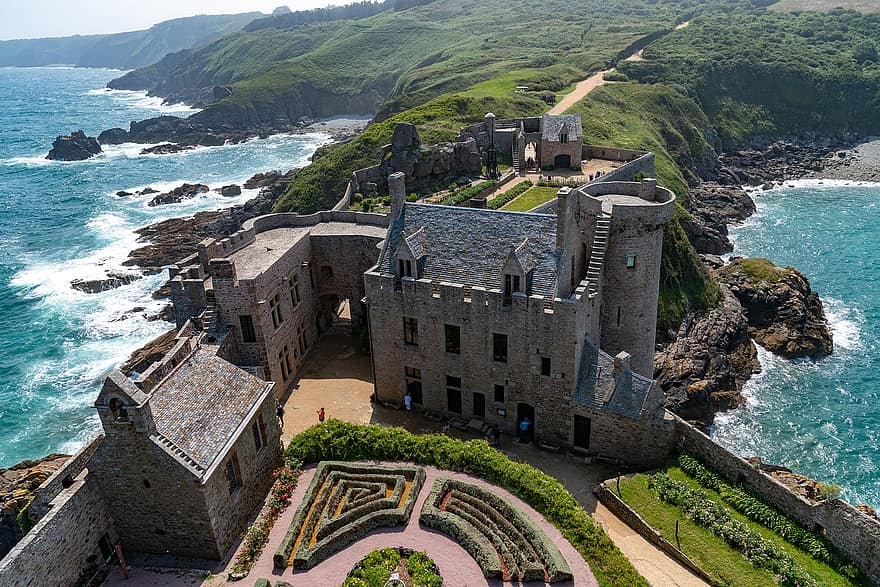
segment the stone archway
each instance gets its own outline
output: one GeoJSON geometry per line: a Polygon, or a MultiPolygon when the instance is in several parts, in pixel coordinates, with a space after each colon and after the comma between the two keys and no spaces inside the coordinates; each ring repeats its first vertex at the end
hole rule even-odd
{"type": "Polygon", "coordinates": [[[554,169],[571,169],[571,156],[568,154],[559,154],[554,157],[554,169]]]}

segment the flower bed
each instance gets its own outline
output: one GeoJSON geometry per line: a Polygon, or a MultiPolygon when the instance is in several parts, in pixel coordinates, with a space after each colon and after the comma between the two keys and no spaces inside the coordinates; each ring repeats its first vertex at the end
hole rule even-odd
{"type": "Polygon", "coordinates": [[[435,483],[421,513],[420,522],[454,537],[474,557],[487,577],[506,580],[558,582],[572,579],[571,571],[558,549],[532,520],[521,511],[489,491],[475,485],[452,479],[440,478],[435,483]]]}
{"type": "Polygon", "coordinates": [[[238,580],[246,577],[255,562],[259,557],[268,540],[269,533],[279,516],[283,513],[290,503],[290,498],[296,486],[300,472],[300,462],[294,459],[288,459],[286,465],[274,472],[275,480],[270,492],[270,498],[261,511],[257,519],[247,532],[237,554],[229,575],[229,580],[238,580]]]}
{"type": "Polygon", "coordinates": [[[860,570],[814,533],[797,524],[775,509],[756,498],[744,489],[730,484],[689,454],[680,453],[677,460],[678,466],[702,486],[716,491],[727,504],[753,521],[762,525],[777,533],[790,543],[806,552],[816,559],[824,562],[845,576],[854,579],[860,576],[860,570]]]}
{"type": "Polygon", "coordinates": [[[441,205],[456,206],[474,197],[478,197],[493,187],[498,183],[494,180],[489,180],[464,188],[449,195],[440,202],[441,205]]]}
{"type": "Polygon", "coordinates": [[[767,569],[779,576],[780,584],[793,587],[817,587],[818,583],[789,555],[740,521],[733,518],[727,509],[708,498],[703,491],[691,488],[685,483],[673,479],[664,473],[650,476],[649,487],[657,492],[661,500],[678,507],[691,519],[725,541],[739,552],[756,567],[767,569]]]}
{"type": "Polygon", "coordinates": [[[414,435],[401,428],[357,425],[332,420],[322,426],[315,426],[294,437],[288,445],[286,455],[308,462],[318,462],[326,459],[408,461],[440,468],[476,474],[516,495],[546,517],[580,553],[601,585],[640,586],[647,587],[647,583],[611,541],[599,525],[594,522],[573,497],[556,479],[526,464],[514,462],[482,440],[462,441],[440,434],[414,435]]]}
{"type": "Polygon", "coordinates": [[[415,552],[409,549],[399,547],[376,550],[370,553],[352,569],[342,587],[385,587],[390,574],[397,571],[401,577],[407,587],[441,587],[444,582],[435,563],[423,552],[415,552]]]}
{"type": "Polygon", "coordinates": [[[424,469],[410,466],[393,467],[333,462],[321,462],[290,526],[273,559],[275,568],[285,568],[291,560],[293,568],[310,568],[375,528],[401,525],[408,521],[425,478],[424,469]]]}

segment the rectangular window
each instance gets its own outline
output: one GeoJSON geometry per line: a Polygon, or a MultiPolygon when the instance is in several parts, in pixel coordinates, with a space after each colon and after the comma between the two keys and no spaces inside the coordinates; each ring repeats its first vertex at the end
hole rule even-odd
{"type": "Polygon", "coordinates": [[[414,404],[423,404],[422,386],[421,373],[420,369],[409,367],[405,367],[406,388],[411,397],[414,404]]]}
{"type": "Polygon", "coordinates": [[[299,273],[294,273],[291,277],[291,281],[290,292],[292,304],[295,307],[301,302],[301,298],[299,286],[299,273]]]}
{"type": "Polygon", "coordinates": [[[505,400],[505,385],[495,384],[494,387],[494,401],[498,403],[503,403],[505,400]]]}
{"type": "Polygon", "coordinates": [[[282,381],[287,381],[292,374],[291,362],[290,357],[289,346],[285,345],[282,350],[279,354],[279,362],[281,370],[282,376],[282,381]]]}
{"type": "Polygon", "coordinates": [[[462,388],[461,382],[461,378],[459,377],[446,375],[446,387],[462,388]]]}
{"type": "Polygon", "coordinates": [[[414,318],[404,317],[403,319],[405,343],[411,345],[418,345],[418,321],[414,318]]]}
{"type": "Polygon", "coordinates": [[[546,376],[551,376],[551,359],[548,357],[541,357],[541,375],[546,376]]]}
{"type": "Polygon", "coordinates": [[[279,296],[276,294],[271,298],[270,303],[270,307],[271,315],[273,326],[276,330],[283,322],[283,316],[281,311],[280,302],[279,296]]]}
{"type": "Polygon", "coordinates": [[[264,422],[261,413],[252,426],[252,431],[255,447],[257,451],[266,445],[266,435],[264,422]]]}
{"type": "Polygon", "coordinates": [[[400,259],[399,261],[400,277],[413,277],[412,270],[412,262],[409,260],[400,259]]]}
{"type": "Polygon", "coordinates": [[[447,353],[460,354],[460,326],[445,324],[445,347],[447,353]]]}
{"type": "Polygon", "coordinates": [[[225,471],[230,494],[235,493],[242,485],[242,481],[239,463],[237,458],[237,454],[234,451],[226,464],[225,471]]]}
{"type": "Polygon", "coordinates": [[[249,315],[239,315],[242,338],[243,343],[251,343],[256,342],[256,336],[253,322],[253,318],[249,315]]]}
{"type": "Polygon", "coordinates": [[[502,362],[506,363],[508,359],[507,336],[506,334],[493,333],[493,361],[502,362]]]}
{"type": "Polygon", "coordinates": [[[447,408],[449,412],[461,414],[462,410],[461,395],[461,389],[447,388],[447,408]]]}
{"type": "Polygon", "coordinates": [[[628,255],[627,258],[626,263],[626,267],[629,268],[634,268],[636,263],[636,256],[634,255],[628,255]]]}

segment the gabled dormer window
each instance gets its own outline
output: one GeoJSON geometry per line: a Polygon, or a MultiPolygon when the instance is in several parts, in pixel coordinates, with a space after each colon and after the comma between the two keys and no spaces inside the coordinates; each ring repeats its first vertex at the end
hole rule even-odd
{"type": "Polygon", "coordinates": [[[522,292],[521,282],[521,278],[519,275],[505,274],[504,291],[505,297],[511,297],[513,293],[522,292]]]}
{"type": "Polygon", "coordinates": [[[399,271],[400,277],[413,277],[412,266],[412,261],[407,259],[399,259],[399,271]]]}
{"type": "Polygon", "coordinates": [[[563,144],[566,144],[568,141],[568,135],[565,133],[563,133],[559,135],[559,142],[563,144]]]}

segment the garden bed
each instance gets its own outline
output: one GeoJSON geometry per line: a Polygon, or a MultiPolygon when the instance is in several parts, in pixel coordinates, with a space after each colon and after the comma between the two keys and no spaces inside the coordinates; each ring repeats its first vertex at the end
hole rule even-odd
{"type": "Polygon", "coordinates": [[[526,191],[521,195],[503,207],[502,210],[509,211],[518,211],[525,212],[530,210],[555,198],[559,189],[558,187],[546,187],[536,186],[526,191]]]}

